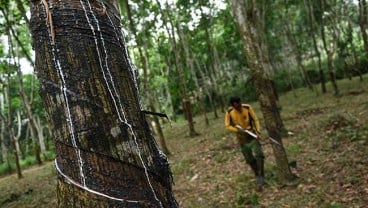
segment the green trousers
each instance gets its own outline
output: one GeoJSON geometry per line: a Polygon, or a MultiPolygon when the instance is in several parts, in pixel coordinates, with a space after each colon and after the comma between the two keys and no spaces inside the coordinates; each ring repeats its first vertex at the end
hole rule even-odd
{"type": "Polygon", "coordinates": [[[250,164],[251,164],[258,160],[262,160],[264,159],[264,155],[261,145],[259,141],[260,140],[254,139],[251,140],[240,144],[241,150],[247,163],[250,164]]]}

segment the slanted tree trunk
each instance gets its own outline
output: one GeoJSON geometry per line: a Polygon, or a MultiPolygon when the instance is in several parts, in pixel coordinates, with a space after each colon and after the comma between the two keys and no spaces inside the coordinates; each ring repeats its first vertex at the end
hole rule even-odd
{"type": "Polygon", "coordinates": [[[307,9],[308,13],[308,20],[310,33],[313,41],[313,44],[314,50],[318,60],[318,66],[320,78],[321,87],[322,93],[326,93],[327,92],[326,87],[326,81],[324,73],[322,67],[321,55],[319,50],[317,42],[315,24],[316,24],[315,21],[313,13],[313,6],[311,0],[304,0],[304,3],[307,9]]]}
{"type": "Polygon", "coordinates": [[[281,135],[278,122],[279,122],[280,114],[277,105],[273,90],[273,86],[267,74],[270,67],[267,67],[268,63],[266,54],[263,49],[259,44],[261,39],[258,37],[257,28],[259,17],[257,17],[257,5],[256,0],[246,1],[232,0],[231,3],[234,16],[239,28],[244,45],[244,49],[253,79],[253,83],[260,101],[261,108],[264,118],[267,131],[270,137],[278,141],[282,146],[272,143],[272,146],[276,161],[279,182],[284,184],[294,179],[294,176],[291,172],[288,163],[288,161],[284,147],[282,145],[281,135]]]}
{"type": "Polygon", "coordinates": [[[140,106],[136,76],[130,62],[123,34],[120,29],[121,23],[120,14],[117,1],[63,1],[31,0],[31,28],[36,57],[36,64],[37,74],[40,81],[40,93],[48,118],[53,136],[57,156],[55,162],[58,177],[57,188],[58,207],[85,207],[177,207],[172,190],[172,177],[167,159],[158,149],[140,106]]]}

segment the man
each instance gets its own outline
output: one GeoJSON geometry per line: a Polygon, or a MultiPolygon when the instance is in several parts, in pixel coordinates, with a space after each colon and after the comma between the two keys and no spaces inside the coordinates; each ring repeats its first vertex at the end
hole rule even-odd
{"type": "Polygon", "coordinates": [[[237,138],[246,161],[250,166],[256,176],[257,186],[257,190],[262,190],[264,183],[264,156],[261,145],[259,141],[260,125],[259,121],[253,109],[250,105],[241,103],[241,99],[238,97],[231,97],[230,102],[231,106],[226,113],[225,118],[225,127],[229,130],[236,133],[237,138]],[[243,130],[248,130],[252,132],[258,136],[255,138],[243,130]]]}

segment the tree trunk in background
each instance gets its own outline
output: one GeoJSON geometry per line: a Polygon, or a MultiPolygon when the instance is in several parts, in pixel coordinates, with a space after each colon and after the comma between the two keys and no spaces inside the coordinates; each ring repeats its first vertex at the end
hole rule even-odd
{"type": "Polygon", "coordinates": [[[42,125],[41,120],[39,116],[37,116],[36,118],[35,116],[36,127],[38,134],[38,141],[40,149],[40,153],[46,153],[44,152],[48,149],[46,149],[44,133],[43,134],[44,127],[42,125]]]}
{"type": "MultiPolygon", "coordinates": [[[[336,42],[337,40],[335,28],[331,31],[333,39],[331,41],[327,42],[325,32],[324,18],[323,15],[321,19],[322,21],[320,27],[321,35],[323,44],[327,57],[327,66],[330,77],[330,80],[334,90],[334,95],[339,95],[339,90],[337,84],[334,63],[333,63],[336,50],[336,42]]],[[[325,2],[326,1],[323,0],[319,1],[322,11],[324,11],[325,6],[325,2]]]]}
{"type": "MultiPolygon", "coordinates": [[[[130,7],[129,2],[128,0],[125,0],[125,5],[129,22],[130,27],[135,38],[137,42],[140,58],[143,70],[143,82],[144,80],[143,87],[144,91],[146,96],[148,100],[148,106],[151,110],[152,112],[156,112],[152,98],[149,76],[148,77],[149,59],[146,44],[144,40],[142,41],[138,41],[140,40],[138,36],[132,16],[130,7]],[[142,47],[144,48],[144,52],[143,53],[142,47]]],[[[166,154],[170,154],[170,152],[167,147],[164,135],[159,121],[157,117],[155,116],[153,117],[154,121],[156,125],[153,127],[157,129],[156,130],[158,134],[159,140],[159,142],[162,148],[162,151],[166,154]]]]}
{"type": "Polygon", "coordinates": [[[364,49],[367,60],[368,58],[368,37],[367,30],[366,32],[368,22],[367,19],[368,18],[367,11],[367,7],[366,0],[359,0],[359,24],[363,41],[364,43],[364,49]]]}
{"type": "Polygon", "coordinates": [[[217,112],[216,103],[214,100],[218,100],[218,93],[220,93],[215,73],[216,73],[216,65],[214,57],[214,52],[212,42],[212,34],[209,30],[211,29],[212,25],[212,16],[210,15],[205,14],[202,8],[201,6],[200,8],[201,14],[205,16],[201,18],[204,18],[207,23],[207,27],[205,27],[206,40],[207,48],[208,54],[207,52],[208,58],[208,62],[206,62],[206,64],[208,71],[208,76],[210,79],[212,84],[210,89],[212,89],[216,92],[214,97],[211,95],[212,98],[214,98],[213,103],[214,108],[212,108],[214,113],[214,118],[216,119],[219,117],[217,112]],[[206,17],[209,16],[209,19],[206,17]]]}
{"type": "MultiPolygon", "coordinates": [[[[175,34],[175,25],[173,21],[169,15],[163,11],[160,2],[156,0],[157,5],[158,4],[160,12],[161,12],[162,20],[165,27],[171,43],[172,45],[172,53],[174,54],[175,64],[176,70],[177,68],[178,80],[177,78],[180,94],[182,107],[183,107],[185,117],[186,116],[192,116],[192,108],[185,103],[188,99],[188,95],[185,77],[184,78],[185,75],[182,64],[180,61],[180,53],[176,39],[175,34]],[[170,24],[170,28],[169,28],[167,24],[170,24]]],[[[194,122],[193,117],[187,119],[189,129],[189,133],[190,137],[198,135],[194,128],[194,122]]],[[[166,5],[168,9],[170,7],[167,1],[166,5]]]]}
{"type": "Polygon", "coordinates": [[[38,165],[42,165],[42,162],[40,154],[40,150],[39,141],[41,137],[44,137],[40,133],[37,128],[37,125],[34,117],[32,111],[30,103],[28,100],[28,98],[25,93],[23,83],[23,76],[19,65],[17,68],[17,72],[19,83],[19,92],[23,105],[26,116],[28,118],[31,135],[33,143],[33,152],[36,159],[38,165]]]}
{"type": "Polygon", "coordinates": [[[57,190],[58,206],[62,208],[83,207],[177,207],[172,190],[172,177],[167,159],[158,149],[140,106],[136,76],[130,62],[123,34],[120,29],[121,21],[117,1],[60,1],[32,0],[31,5],[31,28],[34,46],[36,53],[36,64],[37,74],[40,81],[40,94],[47,113],[54,140],[57,157],[55,161],[58,177],[57,190]]]}
{"type": "Polygon", "coordinates": [[[189,131],[189,136],[193,137],[199,134],[195,131],[193,117],[191,108],[191,104],[190,100],[183,100],[182,103],[183,107],[182,105],[185,114],[185,118],[187,119],[189,127],[190,133],[189,131]]]}
{"type": "MultiPolygon", "coordinates": [[[[10,70],[10,65],[6,66],[7,80],[8,85],[4,91],[6,99],[8,103],[8,110],[7,119],[0,111],[0,119],[6,122],[7,127],[7,131],[8,131],[10,139],[10,143],[14,157],[18,179],[23,178],[23,177],[20,165],[20,160],[19,155],[17,149],[17,141],[16,136],[13,129],[12,105],[11,101],[10,88],[10,79],[11,75],[10,70]]],[[[8,167],[10,167],[10,162],[8,157],[8,162],[8,167]]]]}
{"type": "Polygon", "coordinates": [[[14,131],[14,139],[15,143],[16,151],[18,155],[18,158],[23,158],[23,154],[22,154],[19,142],[19,139],[21,135],[21,119],[22,121],[20,111],[17,111],[17,119],[16,117],[17,123],[16,122],[17,131],[16,135],[14,131]]]}
{"type": "MultiPolygon", "coordinates": [[[[38,164],[41,165],[42,163],[41,159],[40,154],[38,139],[36,136],[36,132],[38,136],[38,134],[37,130],[35,126],[35,123],[31,107],[30,102],[29,102],[24,90],[23,77],[20,66],[19,61],[20,63],[19,56],[19,44],[23,49],[23,51],[27,51],[24,48],[23,44],[19,39],[16,32],[14,31],[12,23],[11,24],[12,19],[8,19],[12,17],[8,15],[7,11],[6,11],[2,9],[3,10],[1,10],[4,15],[7,26],[7,33],[9,40],[9,53],[13,58],[17,69],[17,73],[19,84],[19,94],[21,98],[24,109],[24,111],[30,123],[32,138],[34,149],[34,155],[38,164]],[[15,48],[12,39],[11,41],[12,38],[16,39],[18,44],[17,44],[15,48]],[[14,52],[14,48],[16,49],[14,52]]],[[[20,137],[15,137],[16,141],[16,145],[20,146],[19,145],[18,138],[20,137]]],[[[25,52],[26,56],[29,53],[25,52]]],[[[18,149],[18,154],[20,154],[19,150],[18,149]]],[[[18,7],[20,7],[19,4],[18,7]]],[[[31,63],[33,63],[32,60],[31,63]]]]}
{"type": "Polygon", "coordinates": [[[188,43],[185,35],[179,25],[178,26],[177,31],[178,29],[179,38],[182,44],[183,49],[184,49],[186,61],[189,68],[197,90],[197,94],[195,94],[195,96],[197,99],[199,103],[198,105],[199,105],[200,110],[204,117],[205,123],[208,127],[209,123],[209,121],[207,115],[205,104],[202,93],[203,91],[201,86],[200,85],[195,72],[194,61],[190,53],[190,51],[188,43]]]}
{"type": "Polygon", "coordinates": [[[307,73],[303,64],[303,61],[302,54],[298,45],[298,41],[296,40],[294,31],[291,24],[290,23],[290,16],[289,16],[287,3],[285,0],[285,13],[284,22],[285,22],[284,26],[286,30],[285,34],[292,47],[292,49],[294,53],[295,59],[297,63],[299,69],[302,75],[302,78],[307,87],[311,90],[314,91],[313,85],[312,84],[307,73]]]}
{"type": "Polygon", "coordinates": [[[1,120],[0,123],[0,134],[1,150],[1,159],[0,164],[6,162],[8,157],[8,150],[6,146],[4,134],[5,130],[5,124],[3,120],[1,120]]]}
{"type": "MultiPolygon", "coordinates": [[[[5,121],[4,119],[0,119],[0,134],[1,150],[2,162],[6,162],[8,159],[8,149],[6,144],[5,137],[4,135],[6,126],[5,121]]],[[[0,115],[3,111],[4,113],[4,96],[1,92],[0,94],[0,115]]],[[[1,86],[2,84],[0,83],[1,88],[3,91],[3,86],[1,86]]],[[[1,78],[1,74],[0,76],[1,78]]]]}
{"type": "Polygon", "coordinates": [[[353,66],[351,70],[351,71],[355,72],[353,71],[357,72],[361,82],[362,80],[363,82],[363,78],[362,73],[359,66],[359,59],[357,54],[356,47],[353,40],[353,31],[352,22],[351,18],[347,15],[346,14],[348,21],[348,26],[347,31],[348,29],[347,36],[349,37],[348,39],[348,43],[350,44],[353,56],[353,66]]]}
{"type": "Polygon", "coordinates": [[[313,6],[311,0],[304,0],[304,3],[307,9],[308,13],[308,20],[310,32],[313,41],[313,45],[315,52],[316,57],[317,55],[318,62],[318,66],[320,77],[321,87],[322,93],[326,93],[327,92],[326,87],[326,82],[324,73],[322,67],[321,55],[319,51],[317,42],[316,37],[315,21],[313,13],[313,6]]]}
{"type": "MultiPolygon", "coordinates": [[[[269,80],[265,66],[268,64],[265,55],[266,55],[260,45],[260,40],[257,34],[257,25],[259,20],[257,16],[257,5],[256,0],[247,1],[231,0],[234,17],[239,27],[239,28],[244,45],[244,50],[251,72],[253,79],[253,83],[256,89],[264,118],[267,131],[270,136],[281,144],[282,144],[281,135],[278,123],[280,116],[275,97],[274,96],[272,83],[269,80]]],[[[291,172],[288,163],[288,161],[284,147],[273,143],[272,146],[276,161],[279,181],[284,184],[294,179],[294,176],[291,172]]]]}
{"type": "MultiPolygon", "coordinates": [[[[223,82],[224,76],[223,74],[218,74],[222,72],[222,69],[220,69],[221,63],[221,61],[219,57],[217,48],[213,46],[215,67],[216,77],[217,82],[219,83],[223,82]]],[[[218,84],[217,85],[217,89],[218,91],[217,95],[220,107],[220,111],[223,113],[225,113],[225,110],[226,108],[223,93],[224,95],[223,88],[218,84]]]]}
{"type": "Polygon", "coordinates": [[[214,113],[216,111],[216,107],[213,100],[210,90],[211,87],[208,85],[211,85],[211,79],[207,77],[201,68],[201,67],[197,59],[195,59],[195,62],[197,66],[198,71],[200,74],[202,82],[202,85],[209,101],[210,103],[211,109],[214,113]]]}
{"type": "MultiPolygon", "coordinates": [[[[166,142],[164,134],[159,120],[157,116],[153,116],[153,121],[155,125],[153,127],[154,129],[157,133],[158,138],[160,146],[164,154],[169,155],[171,155],[171,153],[168,148],[166,142]]],[[[154,104],[152,98],[153,97],[149,97],[149,108],[152,112],[156,112],[156,107],[155,109],[154,104]]]]}
{"type": "MultiPolygon", "coordinates": [[[[20,165],[20,159],[18,150],[20,149],[19,147],[18,138],[17,138],[13,129],[13,116],[12,101],[11,99],[12,95],[10,94],[11,82],[11,73],[12,61],[11,56],[9,56],[9,60],[5,66],[5,70],[6,78],[3,80],[6,80],[6,84],[5,88],[3,85],[4,101],[4,104],[7,100],[8,104],[7,109],[7,118],[0,112],[1,118],[0,116],[1,121],[2,119],[7,126],[8,135],[10,138],[10,144],[13,149],[12,149],[14,156],[15,163],[16,167],[17,175],[19,179],[23,177],[20,165]]],[[[11,55],[12,47],[12,42],[10,33],[9,29],[10,27],[8,23],[6,33],[8,40],[8,47],[9,47],[8,51],[11,55]]],[[[4,14],[5,17],[6,11],[2,8],[0,7],[1,12],[4,14]]],[[[7,158],[8,160],[8,167],[11,167],[10,164],[9,158],[7,158]]],[[[3,84],[3,82],[0,83],[0,84],[4,85],[3,84]]],[[[20,131],[18,131],[20,137],[20,131]]],[[[19,124],[18,127],[19,129],[19,124]]]]}

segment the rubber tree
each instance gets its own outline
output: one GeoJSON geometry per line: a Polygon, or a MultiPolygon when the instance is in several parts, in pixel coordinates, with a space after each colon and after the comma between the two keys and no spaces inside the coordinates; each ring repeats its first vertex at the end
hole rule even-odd
{"type": "Polygon", "coordinates": [[[286,0],[284,2],[284,8],[285,6],[283,19],[285,31],[285,35],[290,43],[298,68],[301,73],[303,82],[307,85],[310,90],[314,91],[314,88],[306,71],[305,67],[303,63],[303,55],[302,53],[300,44],[295,34],[292,23],[291,24],[292,15],[289,11],[289,5],[288,5],[286,0]]]}
{"type": "MultiPolygon", "coordinates": [[[[143,92],[147,99],[147,106],[152,112],[156,112],[155,104],[152,96],[152,90],[150,84],[150,78],[148,74],[149,66],[149,59],[147,49],[147,41],[149,40],[139,37],[137,28],[135,26],[132,13],[131,8],[129,4],[129,0],[125,0],[124,2],[126,13],[128,17],[129,21],[129,26],[138,47],[138,51],[140,59],[141,68],[143,69],[143,92]]],[[[156,115],[152,119],[155,125],[151,125],[157,133],[158,140],[162,150],[166,155],[170,155],[170,152],[167,146],[161,125],[156,115]]]]}
{"type": "Polygon", "coordinates": [[[361,34],[364,44],[364,51],[367,59],[368,57],[368,35],[366,30],[367,28],[368,22],[367,17],[368,19],[367,9],[367,5],[366,0],[359,0],[359,24],[361,32],[361,34]]]}
{"type": "Polygon", "coordinates": [[[325,75],[322,68],[322,63],[321,54],[320,50],[318,46],[317,35],[317,25],[314,14],[313,3],[311,0],[304,0],[304,2],[308,15],[308,24],[310,33],[313,43],[313,47],[315,52],[315,56],[317,56],[318,62],[318,66],[320,78],[321,88],[322,93],[326,93],[327,92],[326,85],[326,80],[325,75]]]}
{"type": "MultiPolygon", "coordinates": [[[[337,45],[337,41],[339,34],[339,33],[336,27],[336,23],[334,20],[330,22],[332,29],[330,30],[331,36],[332,37],[330,41],[327,40],[326,29],[327,20],[326,20],[328,17],[326,17],[325,13],[323,13],[321,17],[320,18],[321,22],[320,23],[320,29],[323,46],[324,49],[327,57],[327,67],[330,78],[331,83],[334,91],[334,95],[340,95],[336,79],[336,74],[334,64],[334,59],[336,51],[337,45]]],[[[321,8],[323,12],[327,11],[326,8],[326,1],[324,0],[320,0],[322,1],[319,1],[320,8],[321,8]]],[[[335,17],[330,17],[332,19],[335,17]]],[[[333,10],[332,13],[334,13],[333,10]]]]}
{"type": "MultiPolygon", "coordinates": [[[[172,7],[166,0],[165,5],[165,10],[161,5],[160,1],[156,0],[161,16],[162,21],[170,41],[171,46],[172,46],[171,50],[174,60],[174,64],[166,63],[170,66],[174,65],[175,69],[176,69],[177,79],[175,79],[179,88],[179,93],[180,101],[184,114],[185,118],[187,121],[189,129],[189,136],[192,137],[197,136],[199,133],[195,130],[193,114],[192,110],[191,101],[189,94],[187,83],[185,76],[185,72],[183,68],[183,64],[181,60],[180,48],[177,39],[178,34],[175,30],[175,25],[178,24],[175,19],[176,11],[172,7]],[[168,12],[169,9],[171,13],[168,12]]],[[[170,73],[174,74],[174,70],[170,69],[170,73]]]]}
{"type": "Polygon", "coordinates": [[[141,108],[136,77],[136,72],[131,65],[122,30],[119,7],[117,0],[99,1],[77,0],[65,1],[43,0],[32,0],[30,25],[36,57],[35,68],[40,83],[39,92],[44,105],[55,145],[56,154],[55,165],[57,172],[57,198],[59,207],[178,207],[172,191],[172,178],[170,168],[166,156],[158,149],[141,108]]]}
{"type": "Polygon", "coordinates": [[[236,22],[237,22],[244,46],[244,50],[247,61],[253,80],[253,84],[256,90],[265,122],[266,129],[269,136],[276,140],[279,144],[272,143],[272,148],[275,156],[277,168],[277,175],[280,183],[285,184],[295,178],[290,170],[286,153],[282,143],[280,126],[279,122],[281,117],[278,109],[273,87],[268,74],[271,68],[267,54],[262,46],[260,41],[262,40],[259,36],[258,30],[259,19],[257,9],[257,4],[256,0],[247,1],[241,0],[232,0],[231,2],[233,14],[236,22]]]}

